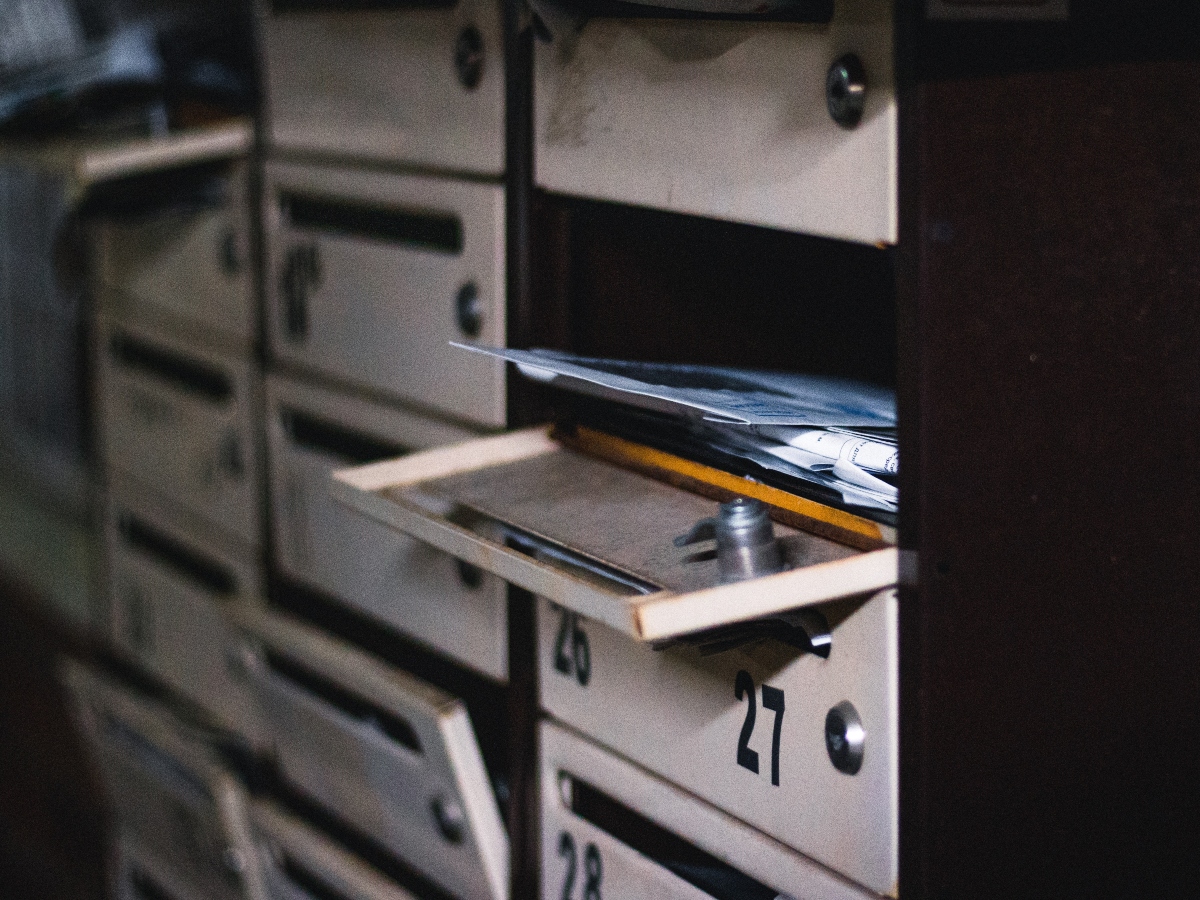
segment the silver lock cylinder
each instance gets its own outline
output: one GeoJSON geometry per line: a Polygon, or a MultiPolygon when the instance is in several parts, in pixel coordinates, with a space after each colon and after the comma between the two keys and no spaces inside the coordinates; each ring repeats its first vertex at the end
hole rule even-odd
{"type": "Polygon", "coordinates": [[[716,554],[721,581],[725,583],[745,580],[782,571],[785,567],[783,552],[775,536],[766,505],[760,501],[748,498],[737,498],[720,504],[717,517],[698,522],[689,533],[675,539],[675,546],[681,547],[705,540],[716,539],[716,554]]]}

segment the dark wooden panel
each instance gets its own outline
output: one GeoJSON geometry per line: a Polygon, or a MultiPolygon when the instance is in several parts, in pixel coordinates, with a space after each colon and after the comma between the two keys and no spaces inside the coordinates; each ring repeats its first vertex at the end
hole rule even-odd
{"type": "Polygon", "coordinates": [[[1156,45],[1134,16],[1127,20],[1138,40],[1122,42],[1122,21],[1083,16],[1088,31],[1031,30],[1024,55],[1020,30],[998,31],[1007,56],[988,53],[986,31],[931,27],[916,48],[920,79],[905,86],[903,165],[901,343],[920,358],[905,365],[901,412],[904,470],[903,533],[919,550],[920,591],[906,591],[901,613],[903,670],[902,897],[1193,896],[1200,871],[1196,760],[1200,742],[1200,552],[1200,477],[1200,65],[1183,57],[1178,36],[1162,30],[1156,45]]]}

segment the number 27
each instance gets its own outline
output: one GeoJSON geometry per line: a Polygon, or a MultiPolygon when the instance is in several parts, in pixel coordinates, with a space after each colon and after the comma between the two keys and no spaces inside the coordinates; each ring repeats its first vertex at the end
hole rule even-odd
{"type": "MultiPolygon", "coordinates": [[[[735,677],[735,696],[739,701],[745,698],[748,702],[747,708],[737,747],[737,764],[757,774],[759,770],[758,753],[749,747],[749,742],[754,730],[757,711],[756,702],[756,687],[752,677],[746,670],[739,670],[735,677]]],[[[763,684],[762,689],[763,707],[775,712],[772,740],[771,783],[775,786],[780,785],[780,745],[782,724],[785,708],[785,696],[783,690],[763,684]]]]}

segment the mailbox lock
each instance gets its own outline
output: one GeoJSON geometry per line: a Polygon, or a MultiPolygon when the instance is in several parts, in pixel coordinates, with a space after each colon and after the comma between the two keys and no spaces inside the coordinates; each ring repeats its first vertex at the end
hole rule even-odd
{"type": "Polygon", "coordinates": [[[473,91],[479,84],[482,78],[485,56],[483,37],[479,30],[472,25],[462,29],[456,42],[454,54],[454,63],[458,78],[463,87],[473,91]]]}
{"type": "Polygon", "coordinates": [[[468,282],[459,289],[456,298],[456,318],[458,327],[463,334],[470,338],[477,338],[481,333],[483,322],[483,305],[477,286],[474,282],[468,282]]]}
{"type": "Polygon", "coordinates": [[[739,497],[720,504],[717,517],[701,520],[688,533],[673,540],[676,547],[684,547],[698,542],[715,539],[718,568],[722,582],[727,583],[745,580],[779,572],[787,567],[783,552],[775,536],[766,505],[755,499],[739,497]]]}
{"type": "Polygon", "coordinates": [[[851,775],[857,774],[861,767],[864,753],[865,731],[855,707],[846,700],[830,709],[825,720],[825,741],[828,753],[833,764],[839,771],[851,775]]]}
{"type": "Polygon", "coordinates": [[[433,799],[431,803],[431,811],[440,833],[446,841],[452,844],[461,844],[465,835],[465,817],[461,806],[455,801],[447,801],[442,795],[433,799]]]}
{"type": "Polygon", "coordinates": [[[834,62],[827,71],[826,84],[827,108],[832,119],[843,128],[852,129],[858,125],[864,113],[867,87],[865,71],[860,59],[855,54],[846,54],[834,62]]]}

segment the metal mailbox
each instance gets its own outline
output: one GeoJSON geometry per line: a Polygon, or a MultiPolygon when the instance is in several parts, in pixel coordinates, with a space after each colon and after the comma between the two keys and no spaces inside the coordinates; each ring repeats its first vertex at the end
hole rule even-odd
{"type": "Polygon", "coordinates": [[[69,659],[64,663],[63,676],[73,698],[77,717],[96,757],[123,838],[138,849],[139,857],[156,872],[167,873],[198,895],[215,900],[233,900],[244,896],[254,876],[243,788],[217,763],[215,754],[199,729],[188,726],[159,704],[69,659]]]}
{"type": "Polygon", "coordinates": [[[791,847],[879,893],[893,892],[898,873],[897,601],[893,589],[868,598],[823,605],[807,625],[828,658],[761,637],[719,653],[704,655],[702,649],[682,643],[659,650],[541,599],[538,605],[540,703],[547,712],[625,757],[791,847]]]}
{"type": "Polygon", "coordinates": [[[279,150],[324,153],[496,176],[504,171],[504,53],[500,4],[494,0],[463,0],[459,2],[373,3],[370,10],[347,10],[344,3],[274,0],[263,18],[262,31],[269,140],[279,150]]]}
{"type": "Polygon", "coordinates": [[[505,340],[503,187],[481,183],[337,168],[275,163],[268,165],[265,210],[268,338],[272,355],[282,361],[461,420],[485,426],[501,426],[505,420],[505,382],[502,362],[447,346],[453,340],[502,346],[505,340]]]}
{"type": "Polygon", "coordinates": [[[635,18],[598,18],[537,45],[535,65],[535,159],[537,184],[559,192],[868,243],[894,243],[897,239],[897,118],[893,79],[892,3],[885,0],[838,0],[827,23],[708,22],[635,18]]]}
{"type": "Polygon", "coordinates": [[[251,360],[208,350],[143,328],[104,320],[98,330],[99,417],[102,428],[102,457],[107,467],[153,489],[211,524],[256,547],[259,542],[258,380],[251,360]]]}
{"type": "Polygon", "coordinates": [[[267,434],[270,457],[270,491],[273,543],[277,564],[285,574],[383,622],[500,682],[507,678],[507,594],[502,580],[462,566],[454,558],[354,513],[332,499],[329,476],[336,469],[434,445],[459,442],[473,436],[470,432],[391,407],[273,375],[267,381],[267,434]]]}
{"type": "Polygon", "coordinates": [[[251,614],[245,618],[246,653],[262,714],[272,728],[278,762],[285,778],[331,812],[455,896],[468,900],[502,900],[508,896],[508,841],[465,705],[459,700],[344,643],[298,623],[268,614],[251,614]]]}
{"type": "MultiPolygon", "coordinates": [[[[250,211],[247,194],[246,164],[210,165],[172,172],[174,191],[154,191],[166,197],[145,209],[146,204],[102,216],[93,227],[93,247],[102,308],[110,314],[129,321],[154,321],[170,329],[191,330],[241,346],[251,345],[257,331],[257,314],[252,291],[250,249],[250,211]]],[[[157,182],[140,190],[146,193],[159,186],[157,182]]]]}
{"type": "Polygon", "coordinates": [[[251,827],[261,868],[266,900],[417,900],[412,894],[309,824],[268,801],[255,801],[251,808],[251,827]]]}
{"type": "Polygon", "coordinates": [[[773,900],[867,900],[871,894],[723,812],[553,722],[542,723],[540,741],[542,833],[542,899],[591,900],[596,897],[620,897],[629,900],[773,900]]]}
{"type": "Polygon", "coordinates": [[[212,713],[224,726],[235,730],[257,745],[263,739],[248,686],[239,677],[231,654],[236,644],[228,610],[233,606],[259,603],[262,589],[259,567],[253,551],[129,483],[119,480],[111,483],[105,520],[111,638],[117,650],[145,668],[173,690],[212,713]]]}

